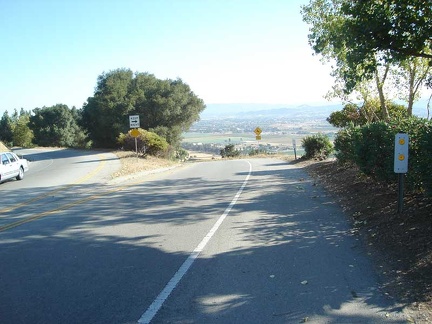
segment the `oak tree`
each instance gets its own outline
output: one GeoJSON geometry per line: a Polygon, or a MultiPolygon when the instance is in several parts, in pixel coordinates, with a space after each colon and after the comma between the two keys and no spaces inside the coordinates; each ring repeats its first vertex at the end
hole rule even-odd
{"type": "Polygon", "coordinates": [[[89,98],[82,110],[82,124],[96,147],[115,147],[117,143],[117,138],[120,133],[126,133],[129,128],[128,115],[140,115],[140,127],[146,130],[154,132],[163,137],[173,146],[179,146],[181,133],[189,129],[192,124],[199,119],[199,115],[205,108],[204,102],[193,93],[188,85],[180,79],[173,80],[169,79],[162,80],[149,73],[134,73],[129,69],[118,69],[99,75],[94,96],[89,98]]]}

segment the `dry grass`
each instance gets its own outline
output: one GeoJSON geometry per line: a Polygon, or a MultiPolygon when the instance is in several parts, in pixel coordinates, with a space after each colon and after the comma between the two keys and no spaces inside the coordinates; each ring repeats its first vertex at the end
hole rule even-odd
{"type": "Polygon", "coordinates": [[[115,151],[114,154],[120,159],[121,163],[121,169],[117,172],[113,174],[113,178],[115,178],[128,175],[145,171],[149,171],[161,168],[166,168],[178,164],[178,162],[172,161],[166,159],[158,158],[151,156],[147,156],[145,157],[141,156],[137,156],[135,152],[127,151],[115,151]]]}
{"type": "Polygon", "coordinates": [[[9,151],[9,150],[0,140],[0,152],[5,152],[9,151]]]}

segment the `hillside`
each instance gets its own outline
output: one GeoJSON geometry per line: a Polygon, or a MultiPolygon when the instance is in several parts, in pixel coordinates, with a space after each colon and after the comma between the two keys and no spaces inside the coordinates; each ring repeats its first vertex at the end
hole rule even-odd
{"type": "Polygon", "coordinates": [[[209,104],[201,114],[201,119],[206,120],[210,119],[233,118],[252,119],[258,117],[275,117],[302,118],[307,119],[311,117],[317,117],[317,115],[325,119],[325,118],[329,116],[331,112],[342,109],[341,104],[317,106],[304,105],[292,106],[294,105],[272,104],[209,104]]]}
{"type": "MultiPolygon", "coordinates": [[[[324,120],[333,112],[341,110],[343,106],[342,103],[311,105],[304,104],[302,105],[278,104],[208,104],[200,116],[202,120],[234,118],[251,119],[258,117],[275,117],[298,118],[308,119],[313,118],[320,118],[324,120]]],[[[413,106],[413,114],[421,117],[427,117],[427,100],[420,100],[413,106]]],[[[401,105],[406,103],[400,102],[401,105]]]]}

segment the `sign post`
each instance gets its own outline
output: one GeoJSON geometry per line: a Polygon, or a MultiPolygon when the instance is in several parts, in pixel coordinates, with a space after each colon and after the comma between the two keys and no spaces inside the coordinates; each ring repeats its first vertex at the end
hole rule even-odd
{"type": "Polygon", "coordinates": [[[398,174],[398,208],[397,212],[401,214],[403,207],[404,185],[404,175],[408,170],[408,165],[409,139],[408,134],[404,133],[399,133],[395,135],[394,167],[394,172],[398,174]]]}
{"type": "Polygon", "coordinates": [[[139,133],[138,129],[140,126],[140,122],[139,115],[130,115],[129,118],[130,128],[132,129],[130,132],[131,136],[133,136],[135,140],[135,144],[136,154],[138,157],[137,142],[137,137],[138,137],[140,133],[139,133]]]}
{"type": "Polygon", "coordinates": [[[296,140],[294,137],[292,140],[293,148],[295,156],[295,161],[297,159],[296,150],[296,140]]]}

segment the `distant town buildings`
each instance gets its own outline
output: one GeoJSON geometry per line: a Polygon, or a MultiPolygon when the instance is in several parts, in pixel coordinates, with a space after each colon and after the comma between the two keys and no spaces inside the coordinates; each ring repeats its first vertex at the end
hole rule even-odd
{"type": "Polygon", "coordinates": [[[250,152],[262,151],[271,154],[293,154],[293,138],[297,141],[297,150],[301,151],[301,139],[308,135],[319,133],[324,133],[333,139],[337,129],[331,126],[325,119],[321,118],[294,119],[280,116],[271,118],[267,117],[248,119],[241,119],[231,118],[202,120],[194,124],[184,136],[182,147],[188,150],[199,151],[218,155],[223,148],[228,144],[232,144],[246,155],[250,152]],[[258,141],[255,138],[254,130],[258,125],[262,130],[262,140],[258,141]]]}

